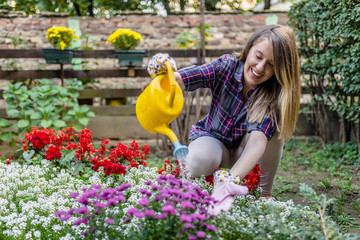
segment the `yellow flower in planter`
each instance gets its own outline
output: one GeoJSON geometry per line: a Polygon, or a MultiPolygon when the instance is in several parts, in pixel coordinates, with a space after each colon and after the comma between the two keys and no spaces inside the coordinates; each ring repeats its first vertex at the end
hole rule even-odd
{"type": "Polygon", "coordinates": [[[48,29],[47,30],[47,34],[46,36],[49,41],[55,48],[63,50],[68,47],[72,47],[71,43],[72,41],[76,41],[80,38],[76,35],[75,36],[75,31],[69,28],[60,26],[55,26],[48,29]]]}
{"type": "Polygon", "coordinates": [[[116,50],[133,50],[139,45],[141,41],[143,41],[141,34],[138,33],[130,29],[119,28],[113,33],[109,36],[106,42],[106,44],[111,43],[115,49],[116,50]]]}

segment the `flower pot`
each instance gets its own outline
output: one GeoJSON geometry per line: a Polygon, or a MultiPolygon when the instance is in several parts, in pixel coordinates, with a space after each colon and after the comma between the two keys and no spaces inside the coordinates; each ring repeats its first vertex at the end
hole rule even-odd
{"type": "Polygon", "coordinates": [[[118,98],[107,98],[106,101],[106,105],[113,106],[117,106],[126,105],[127,103],[127,98],[125,97],[122,97],[118,98]]]}
{"type": "Polygon", "coordinates": [[[61,50],[54,48],[43,48],[44,57],[46,61],[46,63],[51,64],[71,64],[74,53],[71,49],[67,49],[61,50]]]}
{"type": "Polygon", "coordinates": [[[145,55],[145,50],[118,50],[114,51],[116,52],[118,58],[118,62],[121,67],[141,67],[142,65],[143,59],[145,55]]]}
{"type": "Polygon", "coordinates": [[[94,99],[92,98],[88,98],[90,99],[76,99],[78,100],[78,104],[81,105],[88,105],[92,106],[94,102],[94,99]]]}

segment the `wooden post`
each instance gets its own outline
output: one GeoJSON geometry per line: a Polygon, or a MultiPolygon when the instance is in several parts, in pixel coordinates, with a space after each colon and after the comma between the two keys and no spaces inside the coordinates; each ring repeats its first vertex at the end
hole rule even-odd
{"type": "Polygon", "coordinates": [[[134,67],[128,67],[128,77],[135,77],[135,71],[134,67]]]}
{"type": "Polygon", "coordinates": [[[64,87],[65,86],[64,81],[64,70],[62,62],[60,65],[60,72],[61,86],[64,87]]]}

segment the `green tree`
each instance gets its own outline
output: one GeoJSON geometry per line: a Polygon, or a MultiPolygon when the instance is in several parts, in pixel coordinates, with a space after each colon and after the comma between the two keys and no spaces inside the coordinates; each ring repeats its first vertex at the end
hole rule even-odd
{"type": "MultiPolygon", "coordinates": [[[[178,10],[176,6],[180,6],[180,11],[184,12],[186,8],[190,7],[196,10],[200,9],[201,0],[196,0],[191,3],[185,0],[120,0],[116,1],[112,0],[0,0],[0,9],[19,11],[21,11],[29,15],[47,11],[51,12],[68,13],[72,16],[112,16],[119,15],[125,11],[148,11],[156,12],[161,8],[165,9],[168,15],[171,11],[178,10]]],[[[240,10],[239,3],[244,0],[235,1],[213,0],[205,0],[205,8],[209,11],[219,11],[224,4],[235,10],[240,10]]]]}
{"type": "Polygon", "coordinates": [[[321,0],[317,1],[309,0],[302,0],[292,6],[289,15],[290,20],[289,24],[294,28],[298,38],[302,60],[302,70],[304,82],[308,87],[313,98],[313,102],[312,109],[315,115],[319,132],[325,142],[329,142],[333,140],[333,129],[330,129],[329,114],[329,110],[338,115],[340,122],[340,138],[343,143],[351,140],[351,134],[355,135],[360,149],[360,75],[359,69],[360,43],[360,6],[357,0],[321,0]]]}

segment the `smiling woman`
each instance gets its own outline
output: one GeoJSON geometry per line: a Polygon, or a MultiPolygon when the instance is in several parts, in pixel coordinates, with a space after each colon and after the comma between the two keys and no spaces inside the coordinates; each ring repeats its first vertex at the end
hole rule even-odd
{"type": "MultiPolygon", "coordinates": [[[[294,35],[290,28],[279,25],[269,25],[260,29],[251,36],[240,54],[225,55],[214,61],[198,66],[192,66],[182,69],[175,73],[176,80],[185,91],[191,91],[201,88],[210,88],[212,95],[212,100],[209,113],[193,126],[189,137],[191,141],[186,159],[186,166],[191,174],[195,176],[210,176],[214,174],[214,187],[213,198],[221,196],[214,212],[227,211],[231,206],[234,195],[245,194],[240,188],[236,188],[232,184],[238,184],[258,162],[261,170],[265,173],[261,177],[260,185],[262,189],[262,196],[271,198],[273,181],[282,155],[283,142],[291,137],[294,130],[299,108],[300,98],[300,86],[299,59],[294,35]],[[219,173],[218,168],[229,168],[229,172],[223,170],[219,173]]],[[[162,63],[158,61],[160,72],[155,72],[150,69],[150,74],[156,74],[163,71],[162,63]]]]}

